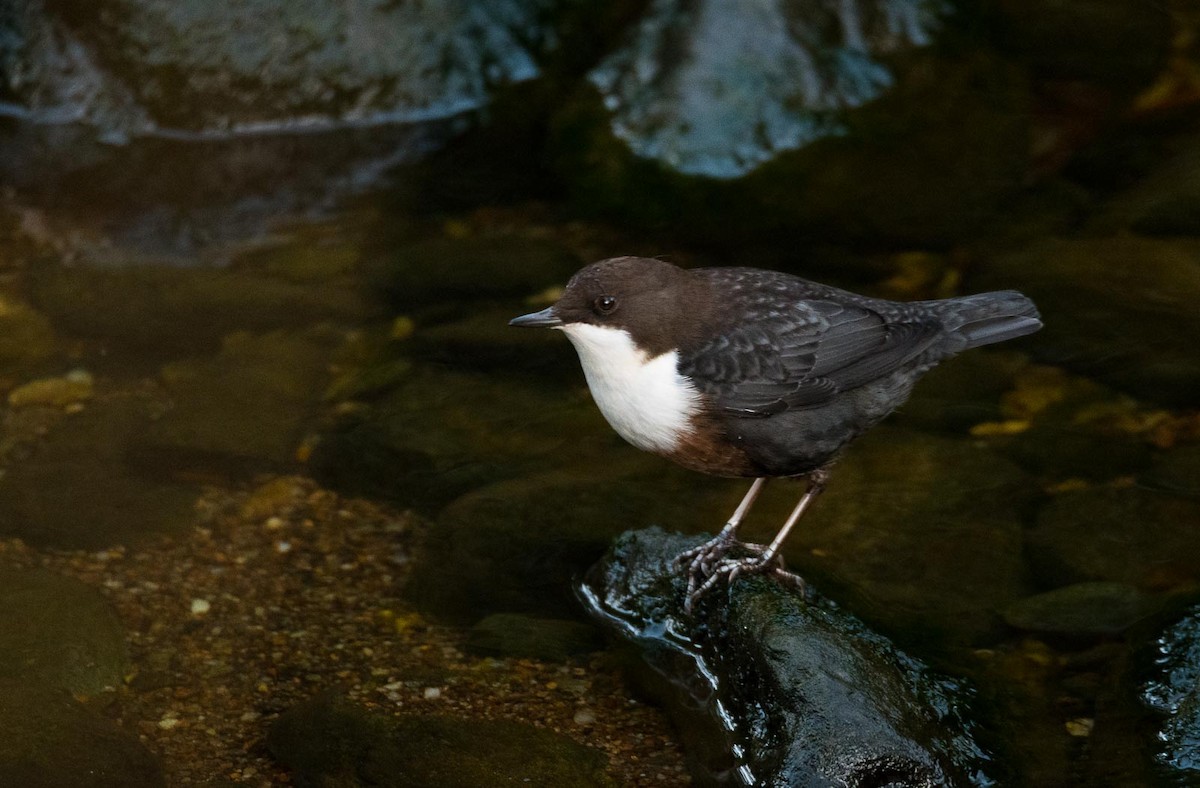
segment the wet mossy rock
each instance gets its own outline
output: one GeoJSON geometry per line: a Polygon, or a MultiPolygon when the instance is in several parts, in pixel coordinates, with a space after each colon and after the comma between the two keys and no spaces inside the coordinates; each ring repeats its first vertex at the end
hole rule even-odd
{"type": "Polygon", "coordinates": [[[835,606],[818,598],[806,600],[775,582],[760,578],[739,579],[731,590],[718,589],[703,602],[694,618],[681,611],[686,582],[669,564],[676,555],[700,541],[654,528],[622,534],[602,561],[589,572],[583,590],[594,615],[642,651],[648,680],[664,698],[693,760],[694,777],[700,785],[719,782],[719,775],[739,770],[742,781],[763,786],[885,785],[914,787],[988,785],[988,757],[974,740],[975,726],[968,713],[972,695],[965,686],[940,677],[835,606]]]}
{"type": "Polygon", "coordinates": [[[94,589],[74,579],[42,570],[0,569],[0,608],[6,625],[0,629],[0,679],[62,688],[78,695],[93,695],[106,689],[114,689],[123,685],[129,666],[124,630],[111,605],[94,589]]]}
{"type": "Polygon", "coordinates": [[[1127,583],[1145,589],[1186,588],[1200,581],[1200,566],[1195,559],[1200,553],[1200,501],[1136,487],[1132,488],[1098,488],[1059,494],[1039,511],[1036,525],[1027,535],[1029,558],[1032,566],[1048,584],[1062,584],[1100,580],[1127,583]]]}
{"type": "Polygon", "coordinates": [[[1057,239],[1041,242],[1015,253],[995,257],[977,269],[967,284],[971,289],[1018,288],[1033,300],[1046,318],[1046,328],[1030,339],[1026,347],[1039,358],[1095,377],[1108,384],[1153,401],[1188,406],[1200,400],[1200,354],[1196,353],[1195,339],[1200,332],[1200,244],[1190,239],[1150,239],[1122,235],[1107,238],[1057,239]]]}
{"type": "Polygon", "coordinates": [[[382,293],[392,307],[403,309],[423,306],[439,301],[502,297],[527,297],[551,287],[563,285],[582,264],[576,255],[552,241],[514,236],[473,236],[464,238],[434,238],[403,247],[389,257],[372,259],[365,267],[375,290],[382,293]]]}
{"type": "Polygon", "coordinates": [[[453,788],[512,785],[517,786],[615,788],[615,784],[604,772],[607,760],[602,752],[582,746],[561,735],[516,722],[497,720],[460,719],[436,715],[411,715],[396,717],[375,713],[338,695],[326,694],[300,704],[281,715],[268,733],[267,745],[277,760],[296,771],[303,784],[321,788],[368,785],[380,788],[422,786],[453,788]]]}
{"type": "Polygon", "coordinates": [[[132,734],[74,700],[68,691],[22,680],[2,679],[0,683],[0,785],[27,788],[166,788],[167,783],[157,758],[132,734]]]}

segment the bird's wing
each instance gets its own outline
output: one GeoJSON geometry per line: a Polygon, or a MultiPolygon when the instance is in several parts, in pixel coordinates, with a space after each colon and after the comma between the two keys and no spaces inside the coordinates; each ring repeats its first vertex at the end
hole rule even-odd
{"type": "Polygon", "coordinates": [[[760,311],[679,360],[679,368],[718,408],[736,416],[765,417],[787,410],[823,404],[840,392],[852,389],[888,374],[927,349],[943,330],[937,322],[908,314],[885,315],[865,304],[850,304],[820,299],[809,299],[789,304],[786,309],[760,311]]]}

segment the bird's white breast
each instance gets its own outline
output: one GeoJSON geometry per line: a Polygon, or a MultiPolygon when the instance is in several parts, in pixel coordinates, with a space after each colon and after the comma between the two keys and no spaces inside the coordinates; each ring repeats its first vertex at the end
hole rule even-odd
{"type": "Polygon", "coordinates": [[[678,353],[673,351],[652,357],[640,349],[625,330],[573,322],[561,328],[577,350],[592,395],[600,410],[615,431],[628,442],[641,449],[660,453],[673,451],[689,428],[691,418],[699,409],[699,394],[695,388],[677,369],[678,353]]]}

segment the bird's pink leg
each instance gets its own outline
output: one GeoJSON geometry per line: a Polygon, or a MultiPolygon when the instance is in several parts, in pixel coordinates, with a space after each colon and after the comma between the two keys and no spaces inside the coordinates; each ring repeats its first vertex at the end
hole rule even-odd
{"type": "Polygon", "coordinates": [[[686,566],[689,576],[689,594],[693,592],[701,577],[708,575],[717,561],[724,557],[736,542],[736,531],[750,510],[767,481],[764,476],[755,480],[733,514],[719,533],[712,539],[692,549],[685,551],[673,560],[673,569],[680,570],[686,566]]]}
{"type": "Polygon", "coordinates": [[[730,585],[739,575],[771,572],[779,579],[803,591],[805,582],[798,576],[784,569],[780,550],[789,533],[796,523],[811,506],[816,497],[824,490],[829,474],[825,469],[819,469],[809,475],[807,489],[771,543],[764,547],[760,545],[746,545],[758,555],[741,558],[721,558],[714,567],[705,566],[706,580],[693,588],[692,578],[689,576],[689,586],[685,609],[690,612],[697,600],[714,587],[723,576],[730,585]]]}

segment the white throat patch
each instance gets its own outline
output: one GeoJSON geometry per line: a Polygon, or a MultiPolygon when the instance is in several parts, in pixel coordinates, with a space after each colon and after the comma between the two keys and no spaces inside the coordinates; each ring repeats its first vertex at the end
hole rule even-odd
{"type": "Polygon", "coordinates": [[[699,410],[699,392],[677,371],[678,352],[672,351],[653,358],[638,348],[626,330],[573,322],[561,328],[577,350],[592,395],[602,414],[620,436],[638,448],[654,452],[669,452],[677,448],[683,434],[688,430],[690,418],[699,410]]]}

